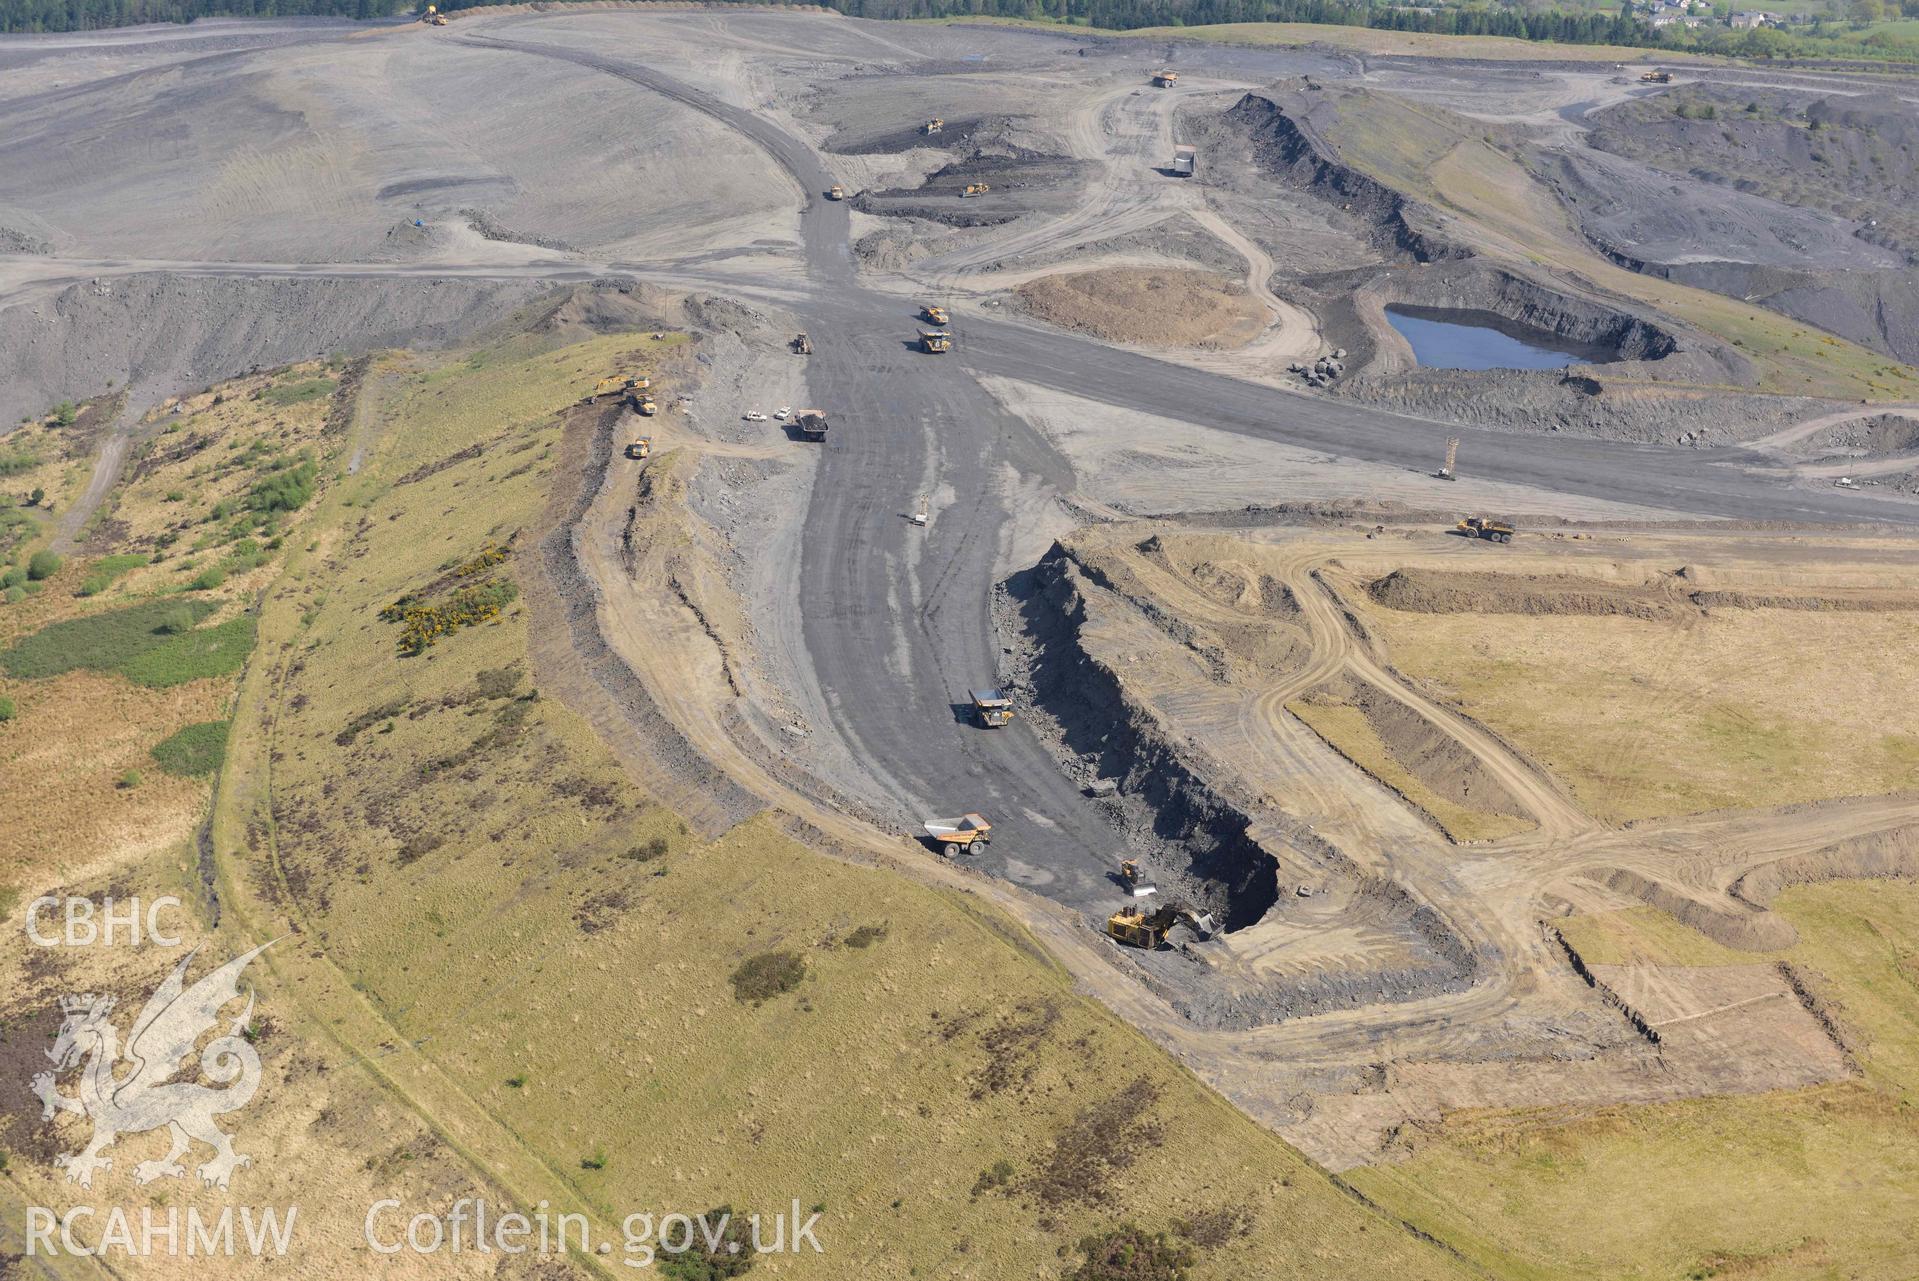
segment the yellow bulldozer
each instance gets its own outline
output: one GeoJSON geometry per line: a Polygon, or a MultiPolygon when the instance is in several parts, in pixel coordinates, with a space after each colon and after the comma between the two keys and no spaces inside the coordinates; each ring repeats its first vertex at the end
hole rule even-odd
{"type": "Polygon", "coordinates": [[[988,193],[991,189],[989,183],[982,182],[966,184],[961,194],[961,198],[967,198],[981,196],[988,193]]]}
{"type": "Polygon", "coordinates": [[[1203,941],[1212,937],[1217,931],[1217,925],[1210,913],[1200,912],[1180,903],[1165,903],[1149,911],[1143,907],[1129,906],[1120,908],[1107,918],[1106,933],[1118,942],[1145,950],[1155,950],[1164,945],[1168,934],[1176,925],[1185,924],[1203,941]]]}
{"type": "Polygon", "coordinates": [[[951,350],[952,340],[950,333],[943,331],[922,331],[918,334],[921,351],[931,354],[943,354],[951,350]]]}

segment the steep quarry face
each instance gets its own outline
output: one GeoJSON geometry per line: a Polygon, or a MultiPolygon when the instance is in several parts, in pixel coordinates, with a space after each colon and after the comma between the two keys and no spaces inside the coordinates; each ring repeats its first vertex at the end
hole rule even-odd
{"type": "MultiPolygon", "coordinates": [[[[1106,562],[1079,567],[1061,554],[1042,564],[1026,585],[1022,620],[1038,642],[1029,679],[1059,727],[1066,748],[1086,758],[1095,777],[1115,780],[1136,811],[1129,824],[1144,823],[1142,835],[1161,851],[1163,861],[1182,870],[1181,887],[1229,932],[1253,926],[1271,910],[1279,896],[1277,859],[1249,835],[1249,817],[1218,794],[1173,751],[1141,707],[1130,701],[1111,666],[1083,645],[1086,630],[1099,627],[1114,580],[1131,578],[1122,564],[1106,562]]],[[[1240,636],[1237,654],[1210,634],[1203,636],[1167,611],[1155,610],[1152,617],[1207,660],[1224,668],[1239,662],[1290,664],[1297,640],[1282,626],[1240,636]]],[[[1258,578],[1212,568],[1211,589],[1241,599],[1258,589],[1258,578]]]]}

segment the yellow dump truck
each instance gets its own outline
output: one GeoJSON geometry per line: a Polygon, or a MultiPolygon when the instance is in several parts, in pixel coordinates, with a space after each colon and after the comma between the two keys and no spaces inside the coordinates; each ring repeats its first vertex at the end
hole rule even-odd
{"type": "Polygon", "coordinates": [[[654,416],[657,412],[657,405],[649,394],[639,393],[635,405],[637,412],[643,416],[654,416]]]}
{"type": "Polygon", "coordinates": [[[1162,69],[1153,78],[1154,87],[1169,88],[1176,86],[1178,79],[1178,73],[1171,69],[1162,69]]]}
{"type": "Polygon", "coordinates": [[[793,419],[801,436],[808,441],[823,442],[830,427],[825,412],[817,409],[802,409],[797,412],[793,419]]]}
{"type": "Polygon", "coordinates": [[[990,688],[969,691],[974,713],[980,724],[985,727],[1002,727],[1010,723],[1014,717],[1014,708],[1011,700],[999,689],[990,688]]]}
{"type": "Polygon", "coordinates": [[[924,352],[931,354],[942,354],[951,350],[952,340],[950,333],[943,331],[920,331],[919,336],[920,349],[924,352]]]}
{"type": "Polygon", "coordinates": [[[826,193],[828,199],[835,201],[840,201],[845,199],[846,193],[842,184],[835,183],[831,186],[826,193]]]}
{"type": "Polygon", "coordinates": [[[1498,543],[1509,543],[1517,530],[1510,524],[1487,516],[1470,516],[1458,522],[1454,529],[1465,536],[1498,543]]]}
{"type": "Polygon", "coordinates": [[[923,307],[923,316],[929,323],[943,328],[950,323],[949,314],[945,308],[938,305],[928,304],[923,307]]]}
{"type": "Polygon", "coordinates": [[[936,134],[942,132],[944,123],[943,119],[939,118],[934,118],[927,121],[922,127],[922,132],[927,135],[936,134]]]}
{"type": "Polygon", "coordinates": [[[969,813],[956,818],[926,820],[923,825],[926,832],[945,857],[952,858],[964,852],[972,852],[976,846],[983,847],[990,844],[992,825],[978,813],[969,813]]]}
{"type": "Polygon", "coordinates": [[[1672,75],[1669,71],[1658,69],[1643,72],[1639,78],[1642,83],[1666,84],[1672,82],[1672,75]]]}
{"type": "Polygon", "coordinates": [[[647,459],[650,455],[651,442],[650,438],[642,437],[634,440],[625,448],[625,456],[630,459],[637,460],[647,459]]]}

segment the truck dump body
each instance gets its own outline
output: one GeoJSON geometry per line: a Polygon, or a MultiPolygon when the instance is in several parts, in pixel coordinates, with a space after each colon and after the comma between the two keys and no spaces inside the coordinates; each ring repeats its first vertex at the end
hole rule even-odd
{"type": "Polygon", "coordinates": [[[1512,524],[1489,517],[1475,516],[1460,521],[1455,528],[1467,536],[1500,543],[1509,543],[1516,531],[1512,524]]]}
{"type": "Polygon", "coordinates": [[[960,817],[926,820],[923,825],[928,836],[941,847],[941,853],[952,858],[962,852],[971,851],[976,844],[982,846],[990,843],[991,824],[978,813],[969,813],[960,817]]]}
{"type": "Polygon", "coordinates": [[[823,441],[830,426],[823,411],[812,409],[799,411],[795,416],[795,421],[802,436],[808,440],[823,441]]]}
{"type": "Polygon", "coordinates": [[[1176,176],[1187,177],[1193,176],[1196,165],[1196,149],[1189,145],[1177,145],[1174,150],[1173,171],[1176,176]]]}
{"type": "Polygon", "coordinates": [[[982,725],[989,727],[1000,727],[1010,723],[1014,716],[1012,701],[999,689],[982,689],[969,691],[975,714],[982,725]]]}

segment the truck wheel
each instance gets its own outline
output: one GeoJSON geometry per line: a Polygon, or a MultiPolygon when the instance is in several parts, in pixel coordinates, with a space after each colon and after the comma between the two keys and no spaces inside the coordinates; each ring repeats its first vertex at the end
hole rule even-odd
{"type": "Polygon", "coordinates": [[[948,842],[943,847],[943,853],[946,858],[950,859],[955,858],[959,855],[961,848],[960,844],[948,842]]]}

